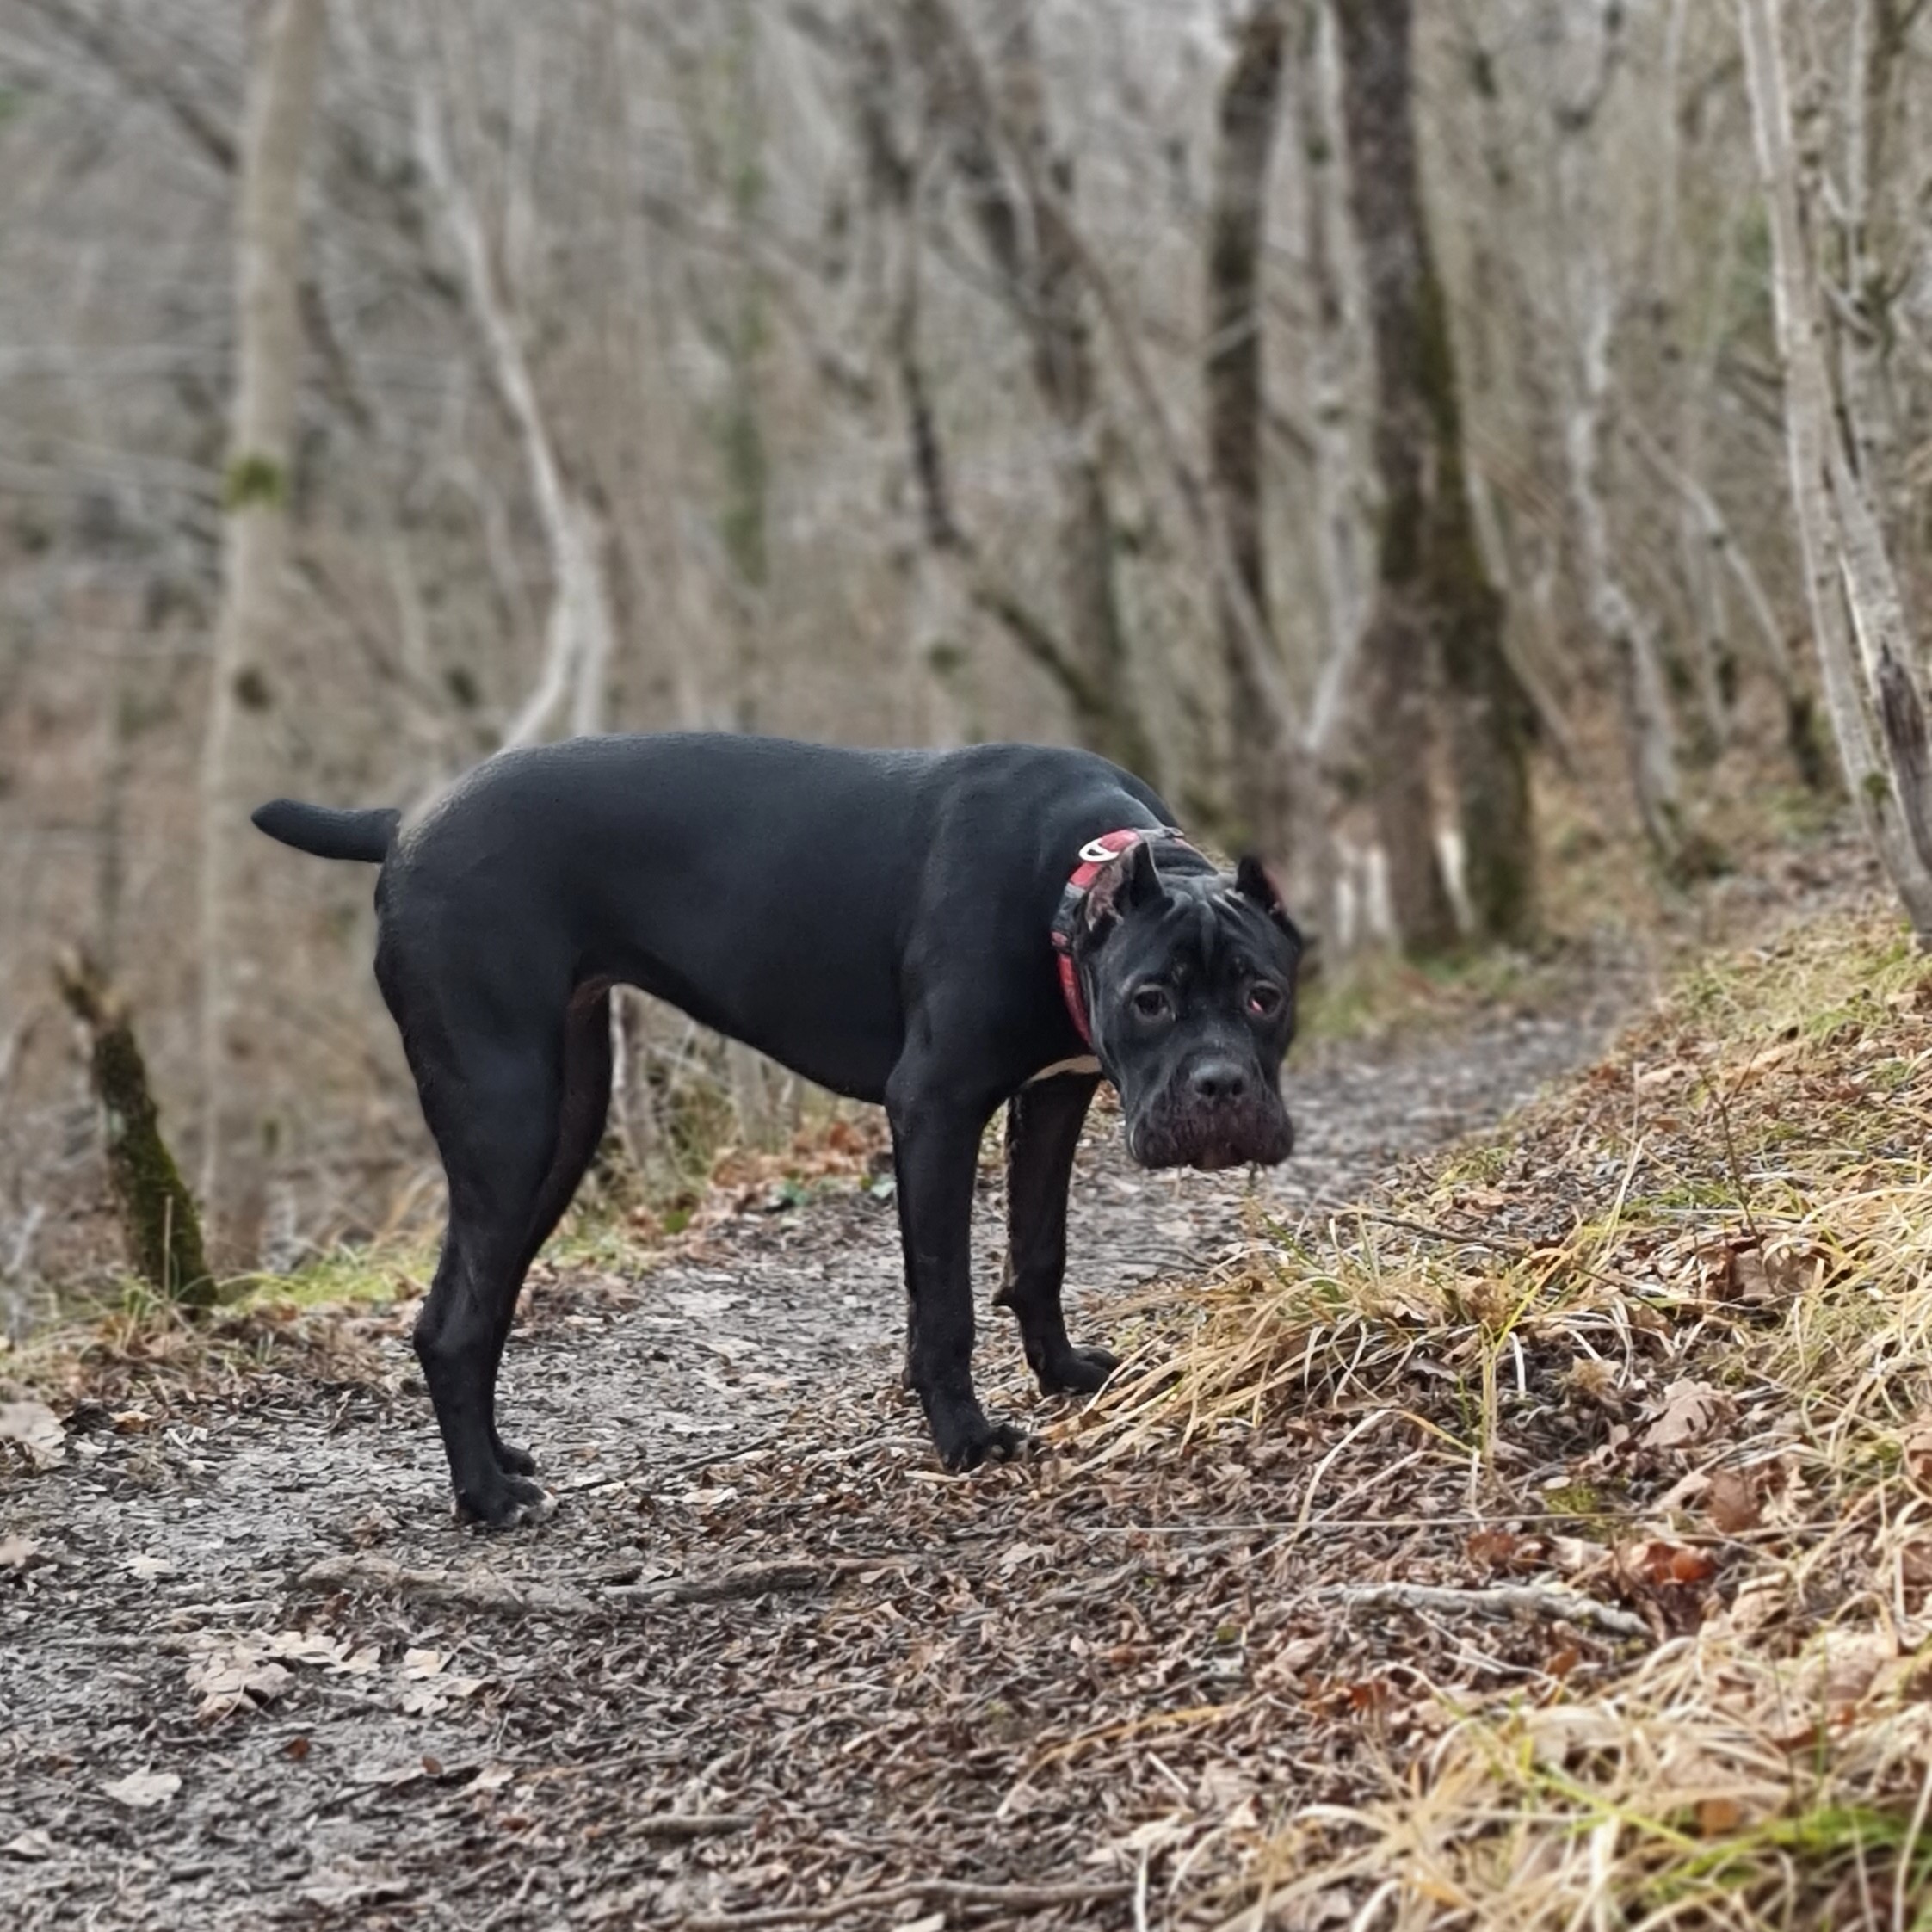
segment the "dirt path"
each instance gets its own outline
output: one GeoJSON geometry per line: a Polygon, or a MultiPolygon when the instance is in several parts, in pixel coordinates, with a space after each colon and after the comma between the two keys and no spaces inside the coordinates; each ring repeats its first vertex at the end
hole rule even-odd
{"type": "MultiPolygon", "coordinates": [[[[972,1924],[1132,1923],[1122,1852],[1164,1794],[1045,1778],[1070,1698],[1086,1716],[1201,1705],[1231,1664],[1188,1612],[1219,1545],[1154,1549],[1106,1483],[1041,1467],[945,1479],[892,1387],[898,1343],[898,1258],[892,1204],[849,1186],[787,1211],[738,1214],[689,1256],[638,1280],[550,1273],[530,1298],[505,1370],[509,1431],[535,1446],[563,1506],[540,1530],[485,1540],[451,1524],[439,1450],[405,1346],[408,1307],[367,1326],[367,1364],[329,1376],[261,1373],[198,1405],[71,1417],[64,1462],[35,1476],[0,1474],[0,1534],[35,1546],[0,1576],[0,1922],[15,1926],[186,1928],[337,1923],[377,1928],[784,1923],[972,1924]],[[370,1569],[374,1561],[539,1592],[531,1614],[503,1614],[370,1569]],[[649,1585],[751,1563],[792,1565],[718,1602],[653,1602],[649,1585]],[[304,1577],[322,1559],[361,1565],[361,1588],[304,1577]]],[[[1313,1056],[1290,1080],[1303,1152],[1264,1188],[1262,1205],[1288,1217],[1355,1194],[1392,1159],[1484,1124],[1595,1049],[1628,986],[1554,1015],[1504,1016],[1453,1038],[1313,1056]]],[[[1106,1117],[1091,1129],[1077,1177],[1071,1273],[1078,1335],[1105,1336],[1119,1292],[1219,1259],[1240,1237],[1246,1182],[1133,1173],[1106,1117]]],[[[993,1318],[979,1345],[988,1405],[1051,1419],[1024,1386],[1011,1324],[993,1318]]],[[[999,1198],[990,1172],[981,1198],[978,1268],[995,1271],[999,1198]]],[[[1225,1464],[1176,1473],[1197,1501],[1252,1475],[1225,1464]]]]}

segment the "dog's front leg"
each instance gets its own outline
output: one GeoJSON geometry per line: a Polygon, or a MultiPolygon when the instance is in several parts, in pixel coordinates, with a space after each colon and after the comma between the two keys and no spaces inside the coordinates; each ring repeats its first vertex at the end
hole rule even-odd
{"type": "Polygon", "coordinates": [[[948,1470],[968,1470],[986,1459],[1011,1457],[1026,1445],[1022,1431],[987,1418],[973,1390],[970,1367],[975,1332],[970,1265],[971,1213],[980,1136],[991,1110],[963,1107],[938,1081],[923,1081],[903,1067],[894,1074],[886,1099],[893,1138],[898,1207],[909,1298],[908,1379],[922,1403],[939,1457],[948,1470]]]}
{"type": "Polygon", "coordinates": [[[1008,1104],[1007,1133],[1009,1245],[1003,1278],[995,1305],[1011,1308],[1018,1321],[1027,1359],[1044,1393],[1090,1393],[1102,1387],[1119,1360],[1104,1349],[1077,1347],[1067,1336],[1061,1302],[1069,1185],[1081,1127],[1099,1080],[1093,1076],[1068,1072],[1022,1088],[1008,1104]]]}

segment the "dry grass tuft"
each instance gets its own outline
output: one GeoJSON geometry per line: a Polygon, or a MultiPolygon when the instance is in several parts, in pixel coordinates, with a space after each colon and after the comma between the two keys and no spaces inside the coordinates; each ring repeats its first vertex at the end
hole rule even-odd
{"type": "Polygon", "coordinates": [[[1231,1926],[1583,1928],[1932,1926],[1932,971],[1886,913],[1824,920],[1768,950],[1704,961],[1596,1066],[1486,1140],[1405,1174],[1383,1199],[1319,1228],[1260,1227],[1246,1260],[1182,1294],[1183,1339],[1086,1417],[1075,1435],[1094,1464],[1130,1464],[1153,1444],[1304,1441],[1283,1532],[1311,1560],[1309,1593],[1346,1627],[1381,1626],[1405,1718],[1382,1725],[1365,1769],[1360,1714],[1389,1704],[1358,1694],[1349,1773],[1262,1825],[1194,1908],[1231,1926]],[[1649,1640],[1585,1639],[1593,1602],[1613,1634],[1636,1613],[1649,1640]]]}

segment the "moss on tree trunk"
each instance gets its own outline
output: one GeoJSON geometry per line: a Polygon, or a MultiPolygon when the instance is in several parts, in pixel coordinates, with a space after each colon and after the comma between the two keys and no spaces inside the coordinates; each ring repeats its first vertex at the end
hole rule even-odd
{"type": "Polygon", "coordinates": [[[197,1207],[163,1135],[145,1067],[127,1010],[91,963],[77,956],[62,960],[57,972],[62,996],[90,1034],[91,1085],[102,1108],[108,1167],[131,1267],[151,1287],[172,1303],[205,1308],[215,1299],[215,1285],[207,1264],[197,1207]]]}
{"type": "Polygon", "coordinates": [[[1434,845],[1434,806],[1426,774],[1438,729],[1435,694],[1439,680],[1448,713],[1447,737],[1474,938],[1518,941],[1530,935],[1535,917],[1535,854],[1528,760],[1529,709],[1503,647],[1504,602],[1484,566],[1465,477],[1459,390],[1447,302],[1432,253],[1417,158],[1411,59],[1412,0],[1346,0],[1337,9],[1352,205],[1364,261],[1377,375],[1376,462],[1384,492],[1376,602],[1362,644],[1374,724],[1368,762],[1397,924],[1405,948],[1417,955],[1453,948],[1458,933],[1434,845]]]}

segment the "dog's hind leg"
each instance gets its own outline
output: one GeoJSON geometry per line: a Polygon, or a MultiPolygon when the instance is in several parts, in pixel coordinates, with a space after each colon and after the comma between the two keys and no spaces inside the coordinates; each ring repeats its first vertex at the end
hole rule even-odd
{"type": "Polygon", "coordinates": [[[1060,1297],[1065,1268],[1068,1189],[1080,1132],[1098,1080],[1091,1075],[1066,1073],[1021,1088],[1008,1104],[1007,1145],[1009,1246],[997,1305],[1011,1308],[1017,1318],[1027,1358],[1046,1394],[1098,1391],[1117,1365],[1117,1358],[1103,1349],[1076,1347],[1067,1336],[1060,1297]]]}
{"type": "MultiPolygon", "coordinates": [[[[565,1021],[562,1095],[555,1151],[537,1200],[525,1243],[520,1281],[569,1207],[600,1144],[607,1120],[613,1077],[608,990],[589,989],[574,999],[565,1021]]],[[[515,1297],[504,1303],[494,1336],[490,1373],[492,1447],[499,1466],[512,1476],[534,1475],[538,1464],[528,1450],[503,1441],[493,1422],[497,1373],[515,1312],[515,1297]]]]}
{"type": "Polygon", "coordinates": [[[531,1237],[557,1157],[564,1087],[561,1028],[553,1022],[486,1036],[466,1028],[459,1046],[444,1032],[429,1046],[423,1028],[404,1030],[425,1114],[441,1157],[448,1184],[448,1225],[436,1273],[414,1332],[414,1343],[442,1435],[459,1510],[485,1524],[503,1528],[541,1514],[548,1501],[538,1485],[497,1460],[493,1378],[528,1262],[531,1237]]]}

